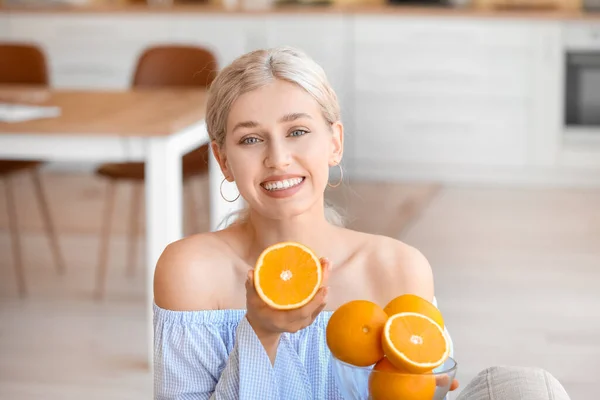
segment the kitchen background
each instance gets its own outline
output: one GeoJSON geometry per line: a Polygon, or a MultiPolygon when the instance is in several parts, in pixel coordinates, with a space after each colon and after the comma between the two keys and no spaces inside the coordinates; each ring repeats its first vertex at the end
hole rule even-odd
{"type": "MultiPolygon", "coordinates": [[[[461,384],[465,385],[479,370],[496,363],[544,367],[561,381],[573,399],[593,399],[596,393],[600,354],[600,172],[600,15],[597,1],[510,0],[442,1],[326,0],[242,0],[204,1],[184,0],[6,0],[0,8],[0,42],[36,43],[47,57],[51,87],[66,89],[126,90],[130,86],[137,59],[144,49],[156,44],[188,44],[210,49],[222,66],[250,49],[286,44],[303,48],[324,67],[340,97],[347,137],[343,166],[346,184],[328,193],[330,200],[345,211],[351,227],[397,237],[422,250],[434,268],[437,296],[455,343],[461,384]]],[[[20,298],[17,288],[6,198],[0,194],[0,399],[134,399],[151,397],[152,387],[147,361],[143,222],[134,234],[136,257],[130,258],[129,207],[136,185],[118,185],[110,240],[106,289],[100,300],[94,294],[106,181],[96,173],[95,163],[49,163],[40,170],[66,270],[57,275],[32,183],[26,173],[3,178],[13,183],[28,293],[20,298]]],[[[199,176],[186,183],[196,198],[186,219],[186,233],[208,230],[207,177],[199,176]]]]}

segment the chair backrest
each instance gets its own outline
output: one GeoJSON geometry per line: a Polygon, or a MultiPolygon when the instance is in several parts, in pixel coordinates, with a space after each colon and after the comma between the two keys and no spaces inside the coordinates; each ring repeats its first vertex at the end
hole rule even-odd
{"type": "Polygon", "coordinates": [[[0,43],[0,84],[48,85],[49,81],[47,67],[46,58],[42,50],[34,45],[29,44],[11,43],[0,43]]]}
{"type": "Polygon", "coordinates": [[[218,67],[216,57],[208,50],[200,47],[183,45],[163,45],[151,47],[145,50],[139,58],[132,83],[134,87],[208,87],[216,75],[218,67]]]}

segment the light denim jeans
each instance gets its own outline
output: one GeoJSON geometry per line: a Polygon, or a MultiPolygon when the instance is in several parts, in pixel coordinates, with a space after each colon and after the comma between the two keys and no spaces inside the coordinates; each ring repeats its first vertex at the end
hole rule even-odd
{"type": "Polygon", "coordinates": [[[566,391],[556,378],[546,371],[539,368],[500,366],[488,368],[480,373],[470,382],[465,387],[455,400],[570,400],[566,391]]]}

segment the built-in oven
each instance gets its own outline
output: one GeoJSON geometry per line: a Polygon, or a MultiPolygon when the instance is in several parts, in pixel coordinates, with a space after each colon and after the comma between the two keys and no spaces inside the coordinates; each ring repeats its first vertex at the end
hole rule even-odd
{"type": "Polygon", "coordinates": [[[573,24],[567,26],[564,32],[565,59],[564,102],[564,118],[565,134],[574,137],[594,139],[600,140],[600,21],[599,23],[573,24]]]}
{"type": "Polygon", "coordinates": [[[598,129],[600,134],[600,49],[596,50],[571,50],[566,53],[566,71],[565,94],[565,122],[567,127],[598,129]]]}
{"type": "Polygon", "coordinates": [[[600,167],[600,20],[579,20],[565,23],[563,27],[564,65],[563,95],[562,99],[564,105],[562,135],[560,142],[559,161],[563,166],[572,167],[600,167]]]}

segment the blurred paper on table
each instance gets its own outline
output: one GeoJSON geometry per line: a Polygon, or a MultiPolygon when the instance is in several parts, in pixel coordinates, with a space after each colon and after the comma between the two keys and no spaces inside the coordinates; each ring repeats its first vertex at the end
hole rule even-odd
{"type": "Polygon", "coordinates": [[[61,112],[60,107],[50,106],[39,106],[16,104],[0,103],[0,122],[20,122],[44,118],[50,118],[60,116],[61,112]]]}

